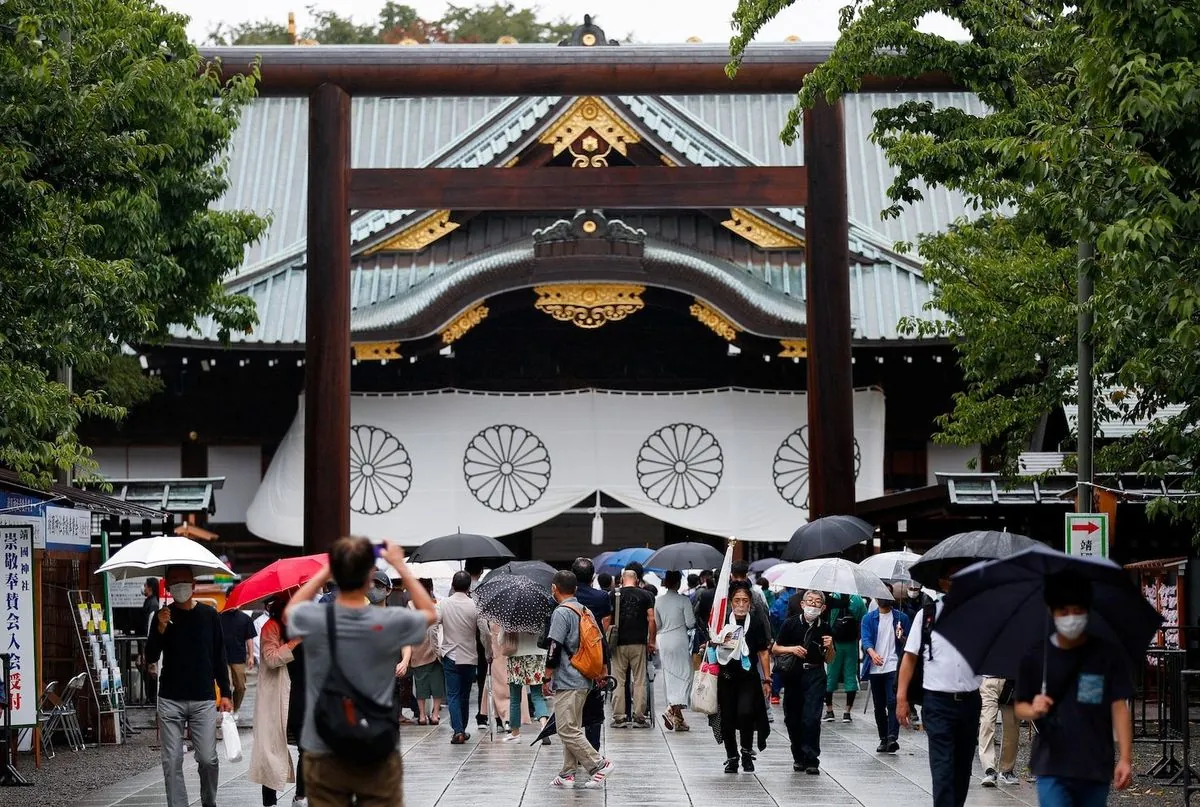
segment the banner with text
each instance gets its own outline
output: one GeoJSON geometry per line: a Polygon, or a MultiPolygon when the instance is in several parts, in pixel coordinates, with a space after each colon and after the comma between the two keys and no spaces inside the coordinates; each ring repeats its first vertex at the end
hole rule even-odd
{"type": "Polygon", "coordinates": [[[0,580],[0,589],[3,593],[3,607],[0,611],[0,652],[10,653],[9,695],[11,699],[12,726],[17,727],[34,726],[37,722],[37,694],[35,615],[37,597],[34,584],[33,557],[33,535],[31,526],[6,525],[0,527],[0,555],[3,561],[3,576],[0,580]]]}

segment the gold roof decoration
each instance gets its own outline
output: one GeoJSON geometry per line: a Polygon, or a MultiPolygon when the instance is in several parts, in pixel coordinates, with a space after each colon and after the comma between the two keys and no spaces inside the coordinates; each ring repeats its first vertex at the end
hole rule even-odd
{"type": "Polygon", "coordinates": [[[510,35],[503,35],[497,39],[497,44],[504,45],[509,45],[518,44],[518,40],[514,36],[510,35]]]}
{"type": "Polygon", "coordinates": [[[385,341],[383,342],[368,342],[356,343],[352,346],[355,359],[367,361],[376,360],[382,361],[400,359],[402,355],[399,349],[400,342],[396,341],[385,341]]]}
{"type": "Polygon", "coordinates": [[[805,245],[803,240],[788,233],[747,210],[738,208],[730,209],[730,218],[722,222],[723,226],[763,249],[776,249],[799,248],[805,245]]]}
{"type": "Polygon", "coordinates": [[[552,145],[554,157],[570,148],[577,139],[589,129],[613,149],[623,155],[627,155],[627,144],[641,142],[640,135],[605,102],[593,96],[586,96],[576,100],[539,138],[539,143],[552,145]]]}
{"type": "Polygon", "coordinates": [[[643,286],[627,284],[565,284],[534,287],[534,291],[538,296],[535,307],[560,321],[570,322],[579,327],[587,329],[598,328],[609,322],[619,321],[644,308],[644,302],[640,296],[645,290],[643,286]]]}
{"type": "Polygon", "coordinates": [[[808,354],[807,339],[797,339],[795,340],[780,340],[781,351],[778,355],[782,358],[792,358],[796,359],[803,358],[807,358],[808,354]]]}
{"type": "Polygon", "coordinates": [[[391,251],[419,251],[459,227],[458,223],[450,220],[451,210],[439,210],[431,213],[382,242],[364,251],[365,255],[391,251]]]}
{"type": "Polygon", "coordinates": [[[457,317],[440,335],[444,344],[449,345],[456,341],[481,322],[488,316],[489,310],[486,305],[480,304],[457,317]]]}
{"type": "Polygon", "coordinates": [[[733,342],[741,329],[721,314],[697,298],[689,310],[692,316],[697,319],[727,341],[733,342]]]}

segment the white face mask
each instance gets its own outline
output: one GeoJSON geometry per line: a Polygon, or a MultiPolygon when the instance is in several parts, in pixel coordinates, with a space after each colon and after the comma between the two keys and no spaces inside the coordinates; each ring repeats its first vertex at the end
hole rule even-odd
{"type": "Polygon", "coordinates": [[[1056,630],[1061,636],[1068,640],[1072,641],[1081,637],[1087,628],[1088,620],[1088,614],[1084,614],[1070,615],[1053,618],[1056,630]]]}
{"type": "Polygon", "coordinates": [[[922,592],[920,589],[911,589],[907,591],[907,596],[911,599],[915,599],[921,596],[922,592]]]}
{"type": "Polygon", "coordinates": [[[188,601],[192,597],[195,586],[191,583],[178,583],[171,585],[168,589],[173,600],[178,603],[182,603],[188,601]]]}
{"type": "Polygon", "coordinates": [[[821,614],[824,608],[817,606],[810,606],[806,605],[802,607],[805,618],[809,621],[815,621],[821,614]]]}

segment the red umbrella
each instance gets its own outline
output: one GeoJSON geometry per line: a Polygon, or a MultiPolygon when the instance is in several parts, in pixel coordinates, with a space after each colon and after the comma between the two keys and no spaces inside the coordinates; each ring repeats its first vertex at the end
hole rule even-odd
{"type": "Polygon", "coordinates": [[[281,559],[271,564],[240,583],[232,590],[226,600],[225,610],[242,608],[275,595],[298,587],[322,570],[329,560],[326,552],[314,555],[281,559]]]}

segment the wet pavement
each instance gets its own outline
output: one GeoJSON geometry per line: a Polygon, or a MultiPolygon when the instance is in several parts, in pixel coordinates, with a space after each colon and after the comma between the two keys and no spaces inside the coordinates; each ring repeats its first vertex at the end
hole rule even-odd
{"type": "MultiPolygon", "coordinates": [[[[793,772],[780,707],[774,707],[775,721],[766,751],[760,753],[755,773],[723,774],[724,753],[699,715],[687,715],[694,729],[688,733],[666,733],[660,723],[649,729],[604,729],[605,750],[616,766],[604,790],[559,791],[548,786],[558,770],[562,754],[558,744],[529,746],[534,734],[527,730],[523,742],[490,742],[484,732],[475,731],[467,746],[451,746],[448,722],[434,728],[403,726],[404,802],[411,807],[444,807],[479,804],[507,807],[642,805],[649,807],[687,807],[694,805],[741,807],[803,803],[808,807],[892,807],[897,804],[929,804],[932,798],[924,733],[903,730],[898,754],[875,754],[877,739],[870,714],[864,714],[861,698],[849,725],[839,722],[822,725],[822,773],[816,777],[793,772]]],[[[166,803],[161,771],[157,767],[82,798],[76,807],[158,807],[166,803]]],[[[222,807],[254,807],[261,804],[261,788],[246,778],[253,731],[246,724],[240,730],[246,757],[233,765],[222,758],[218,804],[222,807]]],[[[1035,787],[1028,783],[983,790],[977,761],[968,807],[1015,807],[1037,804],[1035,787]]],[[[192,804],[200,804],[195,764],[188,756],[185,767],[192,804]]],[[[291,803],[291,791],[279,797],[282,805],[291,803]]],[[[250,715],[252,699],[243,708],[250,715]]],[[[655,700],[661,704],[661,688],[655,700]]]]}

